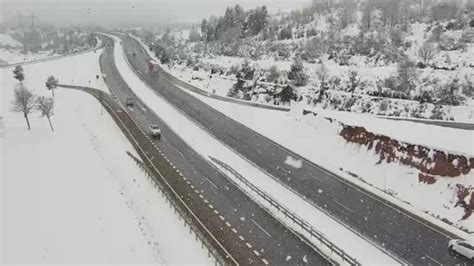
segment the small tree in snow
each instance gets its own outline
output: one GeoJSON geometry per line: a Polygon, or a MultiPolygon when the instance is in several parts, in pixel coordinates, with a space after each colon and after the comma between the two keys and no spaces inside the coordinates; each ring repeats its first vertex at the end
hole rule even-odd
{"type": "Polygon", "coordinates": [[[422,58],[424,65],[428,65],[429,63],[434,57],[436,55],[437,51],[434,45],[431,43],[426,42],[420,47],[418,51],[418,55],[422,58]]]}
{"type": "Polygon", "coordinates": [[[20,66],[16,66],[14,70],[13,69],[14,78],[18,80],[21,84],[24,79],[25,77],[24,75],[24,71],[22,67],[20,66]]]}
{"type": "Polygon", "coordinates": [[[31,129],[28,117],[29,114],[34,111],[35,103],[35,97],[32,92],[27,89],[23,84],[20,84],[15,88],[14,93],[14,99],[12,102],[13,108],[11,109],[15,112],[23,113],[23,115],[27,123],[28,129],[29,130],[31,129]]]}
{"type": "Polygon", "coordinates": [[[308,78],[305,72],[303,62],[298,56],[297,58],[295,58],[290,68],[290,72],[288,74],[288,79],[292,80],[294,82],[295,86],[304,86],[307,84],[307,80],[308,78]]]}
{"type": "Polygon", "coordinates": [[[45,85],[47,88],[47,89],[52,91],[52,95],[54,98],[54,89],[57,88],[58,83],[58,79],[53,76],[50,76],[45,83],[45,85]]]}
{"type": "Polygon", "coordinates": [[[46,117],[48,120],[51,130],[54,131],[54,129],[50,119],[54,114],[53,107],[54,109],[54,100],[53,98],[49,98],[42,96],[37,99],[37,108],[41,113],[41,117],[46,117]]]}

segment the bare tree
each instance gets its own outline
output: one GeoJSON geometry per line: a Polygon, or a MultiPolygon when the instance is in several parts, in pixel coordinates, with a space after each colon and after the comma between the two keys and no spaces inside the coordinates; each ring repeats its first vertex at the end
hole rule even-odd
{"type": "Polygon", "coordinates": [[[47,88],[47,89],[52,91],[52,95],[54,98],[54,89],[57,88],[58,83],[58,79],[53,76],[50,76],[45,83],[45,85],[47,88]]]}
{"type": "Polygon", "coordinates": [[[46,117],[48,120],[51,130],[54,131],[54,129],[50,119],[54,114],[54,100],[53,98],[41,96],[37,100],[37,108],[41,113],[41,117],[46,117]]]}
{"type": "Polygon", "coordinates": [[[429,63],[434,57],[437,53],[437,49],[436,48],[432,43],[426,42],[419,48],[418,53],[418,55],[422,58],[424,65],[428,65],[429,63]]]}
{"type": "Polygon", "coordinates": [[[21,84],[24,79],[25,77],[24,75],[24,71],[22,67],[20,66],[16,66],[14,70],[13,69],[14,78],[18,80],[21,84]]]}
{"type": "Polygon", "coordinates": [[[13,108],[11,109],[15,112],[23,113],[23,115],[27,123],[28,129],[29,130],[31,129],[28,117],[29,114],[34,111],[35,103],[35,95],[30,91],[22,84],[20,83],[15,89],[14,91],[15,97],[13,101],[12,102],[13,108]]]}

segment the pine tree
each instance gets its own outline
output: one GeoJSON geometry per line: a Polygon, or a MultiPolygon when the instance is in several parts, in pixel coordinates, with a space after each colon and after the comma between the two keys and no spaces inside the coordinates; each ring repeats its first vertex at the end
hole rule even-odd
{"type": "Polygon", "coordinates": [[[53,98],[54,96],[54,89],[56,89],[58,84],[58,79],[53,76],[50,76],[45,83],[45,85],[49,91],[50,89],[52,93],[53,98]]]}
{"type": "Polygon", "coordinates": [[[24,79],[25,77],[24,75],[24,71],[22,67],[23,66],[16,66],[14,70],[13,69],[14,78],[18,80],[21,84],[24,79]]]}

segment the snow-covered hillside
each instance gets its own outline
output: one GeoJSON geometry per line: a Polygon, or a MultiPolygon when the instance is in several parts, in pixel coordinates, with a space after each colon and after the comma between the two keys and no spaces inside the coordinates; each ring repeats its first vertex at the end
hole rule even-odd
{"type": "Polygon", "coordinates": [[[332,8],[313,6],[286,14],[268,15],[259,9],[245,11],[237,6],[228,8],[223,16],[202,21],[201,25],[194,25],[192,29],[169,29],[162,33],[136,32],[153,51],[158,57],[173,73],[197,84],[209,91],[251,101],[258,101],[273,104],[283,104],[292,99],[304,102],[310,107],[379,115],[474,122],[474,67],[473,10],[472,6],[457,5],[455,15],[443,14],[435,3],[425,6],[426,12],[420,14],[418,3],[403,3],[383,6],[388,3],[347,1],[342,5],[334,4],[332,8]],[[263,17],[255,18],[261,12],[263,17]],[[236,82],[240,78],[246,82],[236,82]],[[263,21],[262,25],[251,31],[263,21]]]}
{"type": "MultiPolygon", "coordinates": [[[[82,92],[64,89],[57,89],[55,99],[55,114],[52,118],[55,131],[51,132],[47,120],[34,113],[30,115],[32,130],[28,132],[23,115],[10,111],[14,87],[18,82],[14,80],[11,68],[0,69],[3,90],[1,101],[2,132],[1,137],[2,161],[1,173],[2,215],[2,264],[38,264],[42,263],[81,264],[123,263],[128,264],[210,264],[207,254],[183,226],[176,215],[145,175],[127,155],[127,151],[134,153],[133,148],[108,114],[93,97],[82,92]]],[[[98,87],[107,90],[103,83],[96,84],[95,77],[100,71],[98,60],[100,52],[85,54],[39,64],[25,66],[25,85],[36,94],[50,96],[51,92],[46,90],[44,84],[48,76],[55,75],[61,83],[98,87]]]]}

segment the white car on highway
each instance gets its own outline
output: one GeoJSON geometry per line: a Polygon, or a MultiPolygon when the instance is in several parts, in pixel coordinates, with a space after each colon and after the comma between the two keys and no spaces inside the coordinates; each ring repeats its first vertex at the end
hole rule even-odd
{"type": "Polygon", "coordinates": [[[465,240],[457,239],[449,240],[448,247],[451,252],[455,252],[470,259],[474,259],[474,241],[465,240]]]}
{"type": "Polygon", "coordinates": [[[156,139],[160,139],[161,137],[161,131],[157,125],[153,124],[151,124],[149,128],[149,133],[152,137],[156,139]]]}

